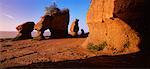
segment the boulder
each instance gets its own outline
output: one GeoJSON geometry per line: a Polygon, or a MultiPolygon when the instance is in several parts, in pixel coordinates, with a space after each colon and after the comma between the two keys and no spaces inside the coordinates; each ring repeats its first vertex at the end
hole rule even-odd
{"type": "Polygon", "coordinates": [[[79,20],[78,19],[74,19],[76,20],[72,22],[70,29],[70,34],[73,36],[78,36],[79,27],[78,24],[79,20]]]}
{"type": "Polygon", "coordinates": [[[45,15],[42,17],[41,18],[38,23],[34,26],[34,29],[37,30],[37,34],[35,38],[36,39],[40,39],[38,40],[44,39],[44,38],[43,34],[45,30],[49,29],[51,33],[51,38],[62,38],[67,36],[68,34],[68,28],[69,20],[70,16],[69,18],[70,14],[69,16],[69,10],[67,9],[63,9],[65,10],[61,10],[50,15],[45,15]]]}
{"type": "Polygon", "coordinates": [[[83,44],[82,47],[89,50],[95,50],[101,53],[101,55],[110,54],[110,55],[119,54],[123,54],[132,53],[140,51],[139,46],[140,46],[141,38],[140,33],[139,31],[141,30],[140,25],[142,25],[143,15],[143,10],[144,0],[92,0],[91,3],[87,16],[86,20],[89,28],[90,33],[88,38],[87,39],[83,44]]]}
{"type": "Polygon", "coordinates": [[[17,31],[18,31],[18,35],[13,39],[16,40],[20,40],[27,39],[31,39],[32,38],[31,33],[33,31],[35,23],[34,25],[34,22],[27,22],[25,23],[24,23],[16,27],[17,31]]]}

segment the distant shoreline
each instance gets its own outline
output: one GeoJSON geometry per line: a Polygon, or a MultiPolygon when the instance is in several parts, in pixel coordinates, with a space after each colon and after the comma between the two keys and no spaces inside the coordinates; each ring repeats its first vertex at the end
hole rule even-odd
{"type": "Polygon", "coordinates": [[[4,38],[8,39],[6,38],[12,38],[16,37],[17,33],[17,31],[0,31],[0,39],[6,39],[4,38]]]}
{"type": "MultiPolygon", "coordinates": [[[[0,39],[4,39],[15,38],[16,37],[18,32],[16,31],[0,31],[0,39]]],[[[50,36],[51,33],[47,31],[44,33],[44,36],[50,36]]],[[[36,31],[33,31],[32,33],[32,37],[35,37],[36,35],[36,31]]],[[[81,32],[77,33],[80,34],[81,34],[81,32]]]]}
{"type": "MultiPolygon", "coordinates": [[[[16,31],[0,31],[0,39],[3,39],[7,38],[5,39],[10,38],[15,38],[16,37],[18,32],[16,31]]],[[[34,30],[32,33],[32,37],[35,37],[36,36],[36,32],[34,30]]],[[[45,36],[50,36],[50,33],[49,32],[45,32],[44,35],[45,36]]]]}

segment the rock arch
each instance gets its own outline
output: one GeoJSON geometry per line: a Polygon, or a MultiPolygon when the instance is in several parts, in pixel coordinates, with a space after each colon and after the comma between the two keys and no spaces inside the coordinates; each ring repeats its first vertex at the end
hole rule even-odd
{"type": "Polygon", "coordinates": [[[54,38],[62,38],[67,36],[68,34],[68,26],[70,18],[69,20],[70,16],[69,11],[69,9],[64,9],[62,10],[61,10],[56,13],[49,15],[45,15],[42,17],[41,18],[38,23],[34,26],[34,29],[37,30],[37,34],[35,38],[36,39],[40,40],[43,39],[44,39],[44,38],[43,34],[45,30],[49,29],[51,32],[51,37],[54,38]]]}

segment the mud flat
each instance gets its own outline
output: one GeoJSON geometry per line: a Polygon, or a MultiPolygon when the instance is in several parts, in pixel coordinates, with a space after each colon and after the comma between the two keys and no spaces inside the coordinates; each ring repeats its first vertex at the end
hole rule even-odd
{"type": "Polygon", "coordinates": [[[80,46],[86,39],[87,38],[63,38],[61,39],[50,39],[38,41],[32,40],[33,39],[15,41],[11,41],[11,39],[1,39],[0,42],[0,55],[1,53],[0,60],[0,68],[56,68],[73,67],[77,68],[82,67],[90,67],[94,68],[101,67],[114,67],[137,68],[149,68],[150,66],[150,59],[149,61],[150,56],[149,55],[145,55],[141,52],[123,55],[107,56],[98,55],[98,54],[94,52],[88,51],[84,49],[80,46]]]}

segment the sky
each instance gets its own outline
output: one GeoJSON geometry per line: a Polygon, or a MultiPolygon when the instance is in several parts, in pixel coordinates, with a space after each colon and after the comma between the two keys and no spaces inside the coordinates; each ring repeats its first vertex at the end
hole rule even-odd
{"type": "Polygon", "coordinates": [[[43,17],[45,8],[46,7],[50,5],[54,2],[57,4],[58,8],[62,9],[64,8],[68,8],[70,11],[70,20],[69,27],[70,29],[70,25],[77,17],[80,21],[79,22],[79,27],[85,30],[85,32],[88,32],[88,28],[86,24],[86,14],[88,10],[90,4],[90,0],[0,0],[0,31],[16,31],[16,26],[17,26],[28,21],[34,21],[36,24],[42,15],[43,17]]]}

